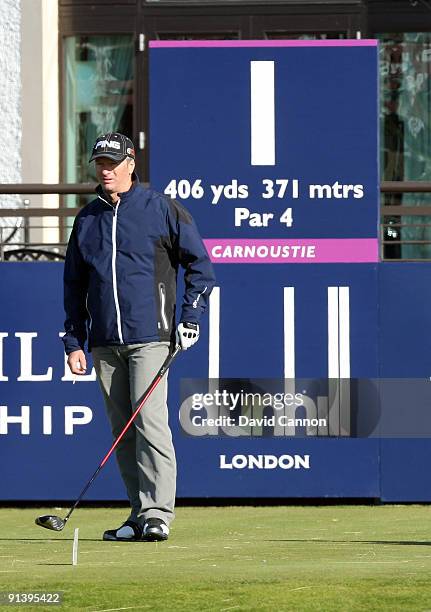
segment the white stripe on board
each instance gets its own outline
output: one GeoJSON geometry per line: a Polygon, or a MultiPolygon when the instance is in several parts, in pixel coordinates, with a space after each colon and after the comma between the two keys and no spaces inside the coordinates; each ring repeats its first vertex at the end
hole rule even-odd
{"type": "Polygon", "coordinates": [[[339,306],[338,299],[339,287],[328,287],[328,378],[339,379],[339,306]]]}
{"type": "Polygon", "coordinates": [[[350,329],[349,296],[349,287],[339,287],[339,377],[342,379],[346,379],[350,378],[350,329]]]}
{"type": "Polygon", "coordinates": [[[339,382],[339,287],[328,287],[328,385],[328,434],[338,436],[340,431],[340,405],[339,382]]]}
{"type": "Polygon", "coordinates": [[[250,94],[251,104],[251,166],[275,165],[275,98],[274,75],[274,61],[250,61],[251,81],[251,90],[250,94]]]}
{"type": "Polygon", "coordinates": [[[295,298],[294,287],[284,287],[284,379],[295,379],[295,298]]]}
{"type": "MultiPolygon", "coordinates": [[[[283,321],[284,329],[284,393],[294,395],[296,387],[295,374],[295,287],[284,287],[283,311],[284,313],[283,321]]],[[[286,425],[280,426],[280,430],[283,431],[285,436],[295,436],[295,425],[286,425]]],[[[286,416],[290,418],[295,418],[295,412],[296,408],[293,404],[292,406],[286,406],[285,411],[286,416]]]]}
{"type": "Polygon", "coordinates": [[[349,436],[351,430],[350,407],[350,349],[350,318],[349,295],[349,287],[339,287],[339,357],[340,379],[339,383],[340,389],[340,435],[349,436]]]}
{"type": "Polygon", "coordinates": [[[209,298],[209,356],[208,377],[211,379],[219,379],[219,363],[220,341],[220,287],[214,287],[209,298]]]}

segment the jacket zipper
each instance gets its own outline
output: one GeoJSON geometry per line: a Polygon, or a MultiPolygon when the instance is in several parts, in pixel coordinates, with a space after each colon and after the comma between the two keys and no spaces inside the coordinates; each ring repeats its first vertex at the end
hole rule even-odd
{"type": "Polygon", "coordinates": [[[92,327],[92,319],[91,314],[88,308],[88,295],[87,293],[86,300],[86,308],[89,318],[89,331],[91,331],[92,327]]]}
{"type": "Polygon", "coordinates": [[[119,199],[114,209],[113,217],[112,232],[112,272],[113,286],[114,300],[116,309],[117,321],[118,334],[119,338],[121,344],[124,344],[122,333],[122,328],[121,315],[118,297],[117,279],[116,272],[116,255],[117,251],[116,244],[117,217],[118,209],[120,203],[120,199],[119,199]]]}
{"type": "Polygon", "coordinates": [[[159,286],[160,308],[160,312],[162,324],[164,331],[168,331],[168,323],[165,310],[166,304],[166,298],[165,287],[164,283],[159,283],[158,288],[159,286]]]}
{"type": "Polygon", "coordinates": [[[120,202],[120,198],[115,207],[109,202],[100,196],[97,197],[110,206],[113,210],[112,239],[112,258],[111,262],[113,285],[114,302],[115,304],[117,319],[117,328],[119,339],[121,344],[125,344],[124,343],[122,332],[122,328],[121,315],[118,297],[116,270],[116,239],[117,219],[117,215],[118,209],[120,202]]]}

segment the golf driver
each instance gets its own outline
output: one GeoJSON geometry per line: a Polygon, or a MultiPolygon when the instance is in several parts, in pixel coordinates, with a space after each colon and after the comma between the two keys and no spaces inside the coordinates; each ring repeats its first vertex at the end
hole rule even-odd
{"type": "Polygon", "coordinates": [[[122,430],[88,482],[86,483],[79,496],[67,514],[64,519],[54,515],[44,515],[36,518],[35,523],[40,526],[51,530],[62,531],[71,515],[107,461],[142,408],[145,403],[159,383],[177,355],[181,350],[181,346],[177,345],[172,352],[168,356],[145,392],[140,403],[122,430]]]}

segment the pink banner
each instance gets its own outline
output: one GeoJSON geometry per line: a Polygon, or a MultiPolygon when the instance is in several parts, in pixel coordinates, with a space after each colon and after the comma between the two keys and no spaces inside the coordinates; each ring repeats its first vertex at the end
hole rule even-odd
{"type": "Polygon", "coordinates": [[[378,239],[293,239],[289,240],[283,239],[205,239],[204,242],[213,263],[234,264],[244,263],[248,264],[293,263],[374,263],[379,261],[379,252],[378,239]]]}

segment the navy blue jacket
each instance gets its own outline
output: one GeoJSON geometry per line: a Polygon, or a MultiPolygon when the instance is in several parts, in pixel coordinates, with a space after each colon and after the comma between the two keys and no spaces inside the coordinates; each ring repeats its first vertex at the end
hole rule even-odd
{"type": "Polygon", "coordinates": [[[120,196],[120,203],[113,204],[99,185],[97,189],[98,197],[87,205],[76,217],[67,250],[64,272],[64,302],[66,314],[64,342],[66,354],[84,347],[87,339],[89,351],[92,346],[114,345],[174,340],[176,326],[175,319],[177,276],[178,266],[184,267],[185,290],[180,320],[199,323],[200,315],[205,311],[210,293],[215,281],[212,265],[196,226],[189,212],[179,203],[140,185],[137,176],[131,189],[120,196]]]}

